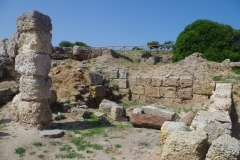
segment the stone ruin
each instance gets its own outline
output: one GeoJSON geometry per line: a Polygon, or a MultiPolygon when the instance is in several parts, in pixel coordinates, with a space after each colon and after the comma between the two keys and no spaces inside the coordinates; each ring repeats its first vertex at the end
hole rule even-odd
{"type": "Polygon", "coordinates": [[[11,112],[12,120],[28,124],[35,126],[39,129],[41,129],[51,121],[52,115],[49,103],[50,95],[50,88],[52,84],[52,79],[48,76],[51,66],[51,60],[49,55],[52,50],[52,43],[51,45],[52,34],[49,32],[52,30],[52,26],[50,17],[34,10],[30,11],[21,15],[17,18],[17,30],[20,35],[17,43],[19,48],[18,52],[19,52],[15,59],[15,70],[21,75],[20,82],[20,93],[14,97],[12,104],[11,112]]]}

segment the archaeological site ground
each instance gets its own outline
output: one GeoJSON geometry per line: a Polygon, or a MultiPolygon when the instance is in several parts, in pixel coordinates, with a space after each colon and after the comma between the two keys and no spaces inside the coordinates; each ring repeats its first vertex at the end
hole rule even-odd
{"type": "Polygon", "coordinates": [[[170,50],[114,50],[107,48],[81,47],[76,45],[72,47],[62,47],[52,46],[52,25],[50,17],[34,10],[21,14],[17,20],[17,32],[10,38],[0,40],[0,104],[0,160],[33,160],[42,159],[46,160],[63,159],[112,160],[223,160],[239,160],[240,147],[240,62],[231,62],[228,58],[220,63],[209,61],[205,59],[202,53],[194,53],[179,62],[171,63],[172,54],[170,50]]]}

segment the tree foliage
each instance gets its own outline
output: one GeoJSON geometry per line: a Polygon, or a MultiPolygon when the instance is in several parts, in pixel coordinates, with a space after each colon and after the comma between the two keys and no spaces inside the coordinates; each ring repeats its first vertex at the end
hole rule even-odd
{"type": "Polygon", "coordinates": [[[147,44],[150,49],[158,49],[159,47],[159,42],[157,41],[150,41],[152,42],[148,42],[147,44]]]}
{"type": "Polygon", "coordinates": [[[133,50],[143,50],[143,49],[136,46],[131,49],[133,50]]]}
{"type": "Polygon", "coordinates": [[[61,41],[59,44],[60,47],[74,47],[72,46],[77,45],[81,47],[90,47],[88,45],[82,42],[77,41],[74,43],[67,41],[61,41]]]}
{"type": "Polygon", "coordinates": [[[240,61],[240,30],[234,30],[231,26],[222,24],[208,20],[198,20],[185,27],[185,29],[178,35],[177,40],[173,47],[173,56],[172,61],[174,62],[179,61],[190,55],[195,52],[200,52],[204,54],[205,58],[211,61],[221,62],[228,58],[232,61],[240,61]]]}

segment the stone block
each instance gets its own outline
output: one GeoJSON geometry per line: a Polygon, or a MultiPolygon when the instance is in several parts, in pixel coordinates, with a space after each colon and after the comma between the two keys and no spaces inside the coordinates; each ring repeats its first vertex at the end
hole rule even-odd
{"type": "Polygon", "coordinates": [[[215,88],[215,83],[212,81],[195,81],[193,85],[193,94],[197,94],[210,95],[212,94],[212,90],[213,92],[215,88]]]}
{"type": "Polygon", "coordinates": [[[38,101],[47,100],[45,99],[50,99],[51,94],[50,90],[51,84],[52,86],[52,81],[50,77],[48,77],[48,76],[44,78],[36,77],[22,76],[20,79],[20,88],[21,96],[22,100],[32,101],[33,100],[38,101]]]}
{"type": "Polygon", "coordinates": [[[162,143],[163,146],[166,140],[168,135],[172,133],[171,132],[180,130],[183,131],[188,131],[188,128],[185,123],[181,122],[175,122],[165,121],[162,126],[160,132],[160,136],[162,143]]]}
{"type": "Polygon", "coordinates": [[[163,80],[162,86],[167,87],[176,87],[180,86],[180,77],[176,76],[170,76],[168,77],[164,77],[163,80]]]}
{"type": "Polygon", "coordinates": [[[132,124],[134,127],[149,128],[160,129],[164,122],[167,121],[165,118],[152,115],[144,114],[132,114],[130,120],[132,124]]]}
{"type": "Polygon", "coordinates": [[[131,100],[135,101],[139,101],[140,97],[140,95],[136,94],[132,94],[131,96],[131,100]]]}
{"type": "Polygon", "coordinates": [[[207,95],[193,94],[193,101],[196,102],[200,102],[208,100],[208,96],[207,95]]]}
{"type": "Polygon", "coordinates": [[[192,87],[193,83],[193,80],[191,76],[181,76],[180,79],[180,84],[181,88],[185,88],[190,87],[188,88],[192,87]]]}
{"type": "Polygon", "coordinates": [[[188,160],[203,160],[207,150],[207,140],[208,136],[206,132],[202,131],[194,131],[190,132],[182,131],[173,131],[172,133],[168,135],[163,146],[161,157],[162,160],[181,160],[179,159],[188,160]]]}
{"type": "Polygon", "coordinates": [[[236,68],[240,68],[240,62],[231,62],[230,64],[231,68],[235,69],[236,68]]]}
{"type": "Polygon", "coordinates": [[[127,77],[127,71],[124,69],[119,69],[118,74],[118,78],[121,79],[126,79],[127,77]]]}
{"type": "Polygon", "coordinates": [[[0,57],[7,57],[8,56],[7,52],[8,42],[10,40],[6,39],[2,39],[1,41],[0,39],[0,57]]]}
{"type": "Polygon", "coordinates": [[[51,42],[52,38],[52,34],[44,31],[27,31],[29,32],[25,32],[21,33],[17,43],[19,48],[18,52],[20,53],[18,54],[25,53],[34,53],[51,54],[52,52],[52,46],[51,42]]]}
{"type": "Polygon", "coordinates": [[[193,95],[192,88],[180,88],[177,92],[178,98],[186,100],[187,98],[187,100],[191,100],[193,97],[193,95]]]}
{"type": "Polygon", "coordinates": [[[195,116],[195,114],[194,113],[190,111],[190,112],[187,113],[181,117],[180,121],[186,124],[186,125],[190,125],[195,116]]]}
{"type": "Polygon", "coordinates": [[[160,96],[166,98],[176,98],[176,87],[160,87],[160,96]]]}
{"type": "Polygon", "coordinates": [[[45,76],[49,73],[51,66],[51,60],[49,55],[40,54],[34,53],[22,53],[18,55],[17,56],[15,59],[15,70],[22,75],[29,76],[45,76]]]}
{"type": "Polygon", "coordinates": [[[128,78],[129,86],[130,87],[132,87],[137,85],[136,77],[130,77],[128,78]]]}
{"type": "Polygon", "coordinates": [[[145,90],[145,95],[151,97],[160,97],[160,88],[158,87],[146,87],[145,90]]]}
{"type": "Polygon", "coordinates": [[[177,105],[182,104],[183,100],[182,99],[174,98],[162,98],[161,101],[164,105],[177,105]]]}
{"type": "Polygon", "coordinates": [[[208,133],[208,143],[210,144],[216,139],[220,136],[224,134],[231,134],[232,124],[230,117],[230,116],[227,115],[221,112],[214,112],[214,114],[211,112],[204,111],[200,111],[194,118],[190,127],[192,130],[201,131],[206,131],[204,132],[208,133]]]}
{"type": "Polygon", "coordinates": [[[52,30],[52,26],[50,17],[39,12],[34,10],[31,10],[31,11],[21,14],[17,19],[17,28],[19,32],[27,31],[32,30],[42,30],[48,32],[50,32],[52,30]]]}
{"type": "Polygon", "coordinates": [[[97,72],[91,72],[87,74],[86,78],[90,85],[98,85],[103,84],[103,79],[101,75],[97,72]]]}
{"type": "Polygon", "coordinates": [[[92,95],[93,98],[97,98],[106,96],[106,88],[104,86],[100,85],[96,85],[94,86],[90,86],[90,91],[92,95]]]}
{"type": "Polygon", "coordinates": [[[113,107],[112,105],[111,112],[111,118],[116,121],[124,121],[127,119],[123,118],[126,116],[126,111],[124,107],[115,105],[113,107]]]}
{"type": "Polygon", "coordinates": [[[130,89],[129,88],[125,89],[121,89],[121,88],[118,90],[121,95],[128,95],[130,91],[130,89]]]}
{"type": "Polygon", "coordinates": [[[127,79],[112,79],[114,80],[110,81],[110,85],[113,86],[113,84],[118,84],[118,88],[120,89],[124,89],[128,88],[127,83],[127,79]]]}
{"type": "Polygon", "coordinates": [[[9,96],[14,95],[14,92],[9,88],[1,88],[0,91],[0,95],[4,97],[5,96],[9,96]]]}
{"type": "Polygon", "coordinates": [[[49,103],[47,101],[45,102],[34,102],[22,101],[20,97],[21,96],[18,96],[14,98],[12,105],[11,112],[12,118],[14,121],[18,121],[24,123],[35,125],[41,124],[43,125],[47,125],[52,119],[52,111],[51,111],[49,103]]]}
{"type": "Polygon", "coordinates": [[[240,152],[240,144],[238,140],[234,138],[233,138],[229,135],[223,135],[217,138],[217,139],[213,141],[211,147],[210,147],[206,156],[206,160],[237,160],[240,152]]]}
{"type": "Polygon", "coordinates": [[[113,79],[117,79],[118,77],[118,70],[114,69],[116,70],[112,69],[114,70],[103,70],[102,73],[104,77],[104,78],[113,79]]]}
{"type": "Polygon", "coordinates": [[[151,86],[151,77],[143,76],[138,77],[136,78],[136,82],[138,86],[143,86],[148,87],[146,86],[151,86]]]}
{"type": "Polygon", "coordinates": [[[12,59],[16,57],[17,54],[18,56],[18,49],[17,42],[19,37],[19,33],[17,31],[11,38],[11,40],[10,38],[8,44],[7,49],[7,53],[9,57],[10,58],[12,59]]]}
{"type": "Polygon", "coordinates": [[[151,85],[154,87],[160,87],[162,84],[163,78],[159,76],[154,76],[153,78],[152,76],[151,85]]]}
{"type": "Polygon", "coordinates": [[[131,93],[136,94],[144,94],[145,92],[145,88],[141,86],[133,86],[130,88],[131,92],[131,93]]]}
{"type": "Polygon", "coordinates": [[[156,107],[152,106],[143,106],[142,109],[144,114],[150,114],[155,116],[162,117],[169,121],[171,121],[175,119],[176,113],[172,111],[156,107]]]}
{"type": "Polygon", "coordinates": [[[99,104],[99,109],[103,112],[109,114],[107,115],[111,115],[111,109],[113,106],[117,106],[118,105],[114,102],[104,99],[105,100],[101,100],[103,101],[99,104]]]}

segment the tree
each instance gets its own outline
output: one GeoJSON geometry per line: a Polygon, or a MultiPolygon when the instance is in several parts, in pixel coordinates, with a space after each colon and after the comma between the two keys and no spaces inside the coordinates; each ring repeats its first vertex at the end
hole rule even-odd
{"type": "Polygon", "coordinates": [[[179,61],[190,55],[195,52],[199,52],[203,53],[205,58],[212,61],[221,62],[228,58],[232,61],[240,61],[240,30],[234,30],[231,26],[222,24],[208,20],[198,20],[185,27],[185,29],[178,35],[177,40],[173,47],[173,54],[172,61],[174,62],[179,61]]]}
{"type": "Polygon", "coordinates": [[[74,44],[68,41],[61,41],[59,44],[60,47],[72,47],[74,44]]]}
{"type": "Polygon", "coordinates": [[[77,42],[74,43],[74,45],[77,45],[81,47],[90,47],[88,45],[82,42],[77,41],[77,42]]]}
{"type": "Polygon", "coordinates": [[[131,49],[133,50],[143,50],[143,49],[136,46],[131,49]]]}
{"type": "Polygon", "coordinates": [[[159,42],[157,41],[150,41],[152,42],[148,42],[147,44],[150,49],[158,49],[159,47],[159,42]]]}
{"type": "Polygon", "coordinates": [[[166,41],[163,43],[168,45],[170,46],[165,46],[165,48],[169,50],[170,49],[171,49],[174,43],[174,41],[166,41]]]}

